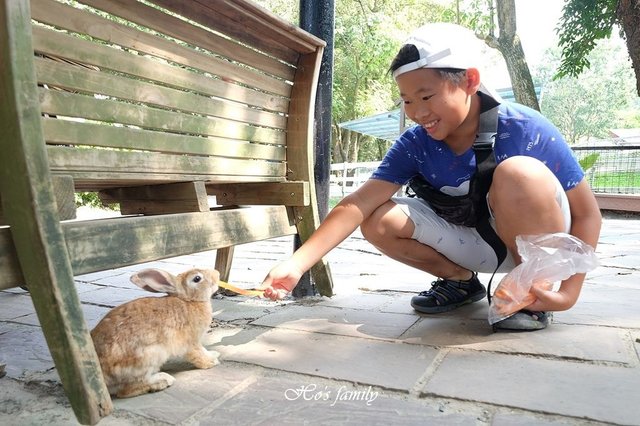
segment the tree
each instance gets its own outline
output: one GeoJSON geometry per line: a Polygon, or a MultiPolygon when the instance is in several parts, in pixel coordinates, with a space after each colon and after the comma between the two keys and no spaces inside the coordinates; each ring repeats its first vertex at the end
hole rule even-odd
{"type": "MultiPolygon", "coordinates": [[[[496,0],[497,12],[497,18],[499,34],[496,38],[493,26],[493,17],[490,21],[491,23],[488,33],[482,37],[487,45],[500,51],[505,60],[509,74],[515,98],[517,102],[535,109],[540,110],[532,78],[516,28],[516,9],[514,0],[496,0]]],[[[493,2],[491,1],[490,11],[493,11],[493,2]]]]}
{"type": "Polygon", "coordinates": [[[635,72],[636,80],[636,91],[640,97],[640,31],[637,30],[640,28],[640,0],[619,0],[616,12],[616,17],[624,32],[626,38],[628,51],[635,72]]]}
{"type": "Polygon", "coordinates": [[[393,80],[387,72],[389,65],[409,32],[427,22],[441,20],[445,9],[439,6],[418,0],[344,0],[336,2],[336,12],[333,117],[333,147],[332,154],[334,162],[351,162],[381,159],[388,148],[388,143],[339,127],[340,123],[394,108],[398,98],[397,89],[393,80]]]}
{"type": "Polygon", "coordinates": [[[626,40],[628,52],[636,77],[636,91],[640,97],[640,30],[640,0],[567,0],[563,10],[563,14],[558,25],[559,42],[562,49],[562,62],[556,75],[557,78],[565,76],[577,76],[590,66],[588,56],[595,46],[597,40],[610,37],[614,24],[619,24],[622,29],[622,34],[626,40]]]}
{"type": "Polygon", "coordinates": [[[605,39],[598,42],[587,57],[590,65],[579,77],[569,76],[553,79],[561,59],[562,54],[559,48],[551,49],[547,52],[542,66],[537,72],[537,76],[544,84],[544,101],[542,105],[542,111],[558,128],[570,144],[592,137],[607,138],[609,128],[626,127],[633,120],[638,118],[633,91],[633,74],[629,66],[629,61],[620,40],[605,39]],[[624,111],[633,111],[625,115],[624,111]]]}

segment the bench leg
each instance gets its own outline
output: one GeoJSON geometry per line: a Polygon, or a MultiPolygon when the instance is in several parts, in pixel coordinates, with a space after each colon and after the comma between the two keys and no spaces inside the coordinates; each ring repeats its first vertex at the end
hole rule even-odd
{"type": "MultiPolygon", "coordinates": [[[[319,222],[317,213],[312,206],[307,206],[303,207],[295,207],[294,212],[296,219],[296,227],[302,244],[311,236],[317,227],[319,222]]],[[[320,295],[330,297],[333,295],[333,284],[331,272],[328,262],[323,258],[311,268],[311,277],[320,295]]]]}
{"type": "Polygon", "coordinates": [[[234,251],[234,246],[230,246],[221,248],[216,251],[215,269],[220,273],[220,280],[225,282],[229,282],[230,271],[231,269],[234,251]]]}
{"type": "Polygon", "coordinates": [[[0,138],[0,190],[4,214],[9,224],[19,263],[29,290],[45,337],[57,370],[78,421],[85,424],[94,424],[113,410],[112,403],[103,380],[98,359],[85,322],[76,291],[69,256],[59,220],[51,177],[49,171],[42,128],[33,60],[29,0],[0,0],[0,63],[4,64],[0,77],[0,122],[5,125],[0,138]]]}

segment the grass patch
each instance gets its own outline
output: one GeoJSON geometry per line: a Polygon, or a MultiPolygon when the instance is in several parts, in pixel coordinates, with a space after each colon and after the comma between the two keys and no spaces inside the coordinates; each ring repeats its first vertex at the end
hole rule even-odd
{"type": "Polygon", "coordinates": [[[598,174],[593,178],[592,187],[596,188],[603,187],[601,188],[622,187],[640,187],[640,173],[628,172],[620,172],[616,173],[598,174]]]}

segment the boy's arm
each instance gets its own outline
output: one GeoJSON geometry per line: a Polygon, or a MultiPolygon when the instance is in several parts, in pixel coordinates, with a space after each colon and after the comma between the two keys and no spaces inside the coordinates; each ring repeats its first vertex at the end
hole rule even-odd
{"type": "MultiPolygon", "coordinates": [[[[595,248],[599,238],[602,219],[600,211],[594,195],[585,179],[577,186],[566,192],[570,207],[572,223],[570,233],[581,240],[595,248]]],[[[558,291],[547,291],[531,287],[538,300],[525,308],[534,311],[560,311],[569,309],[575,304],[579,296],[585,276],[585,274],[576,274],[562,282],[558,291]]]]}
{"type": "Polygon", "coordinates": [[[379,207],[390,199],[399,189],[400,185],[376,179],[370,179],[357,190],[340,201],[331,211],[319,227],[301,247],[294,253],[290,259],[279,264],[271,270],[263,282],[261,288],[265,290],[265,296],[275,300],[283,297],[295,287],[303,273],[307,271],[332,249],[345,239],[367,218],[379,207]]]}

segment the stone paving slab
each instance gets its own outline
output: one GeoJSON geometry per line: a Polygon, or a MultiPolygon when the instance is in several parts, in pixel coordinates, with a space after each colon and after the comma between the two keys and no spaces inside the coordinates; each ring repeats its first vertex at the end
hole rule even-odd
{"type": "Polygon", "coordinates": [[[417,321],[418,316],[388,313],[373,313],[369,311],[343,308],[336,308],[324,306],[292,306],[284,310],[261,317],[252,323],[252,325],[283,328],[320,333],[335,334],[344,336],[386,339],[396,339],[417,321]]]}
{"type": "Polygon", "coordinates": [[[180,371],[167,369],[176,379],[175,383],[164,391],[126,399],[114,399],[114,409],[130,412],[139,416],[173,424],[199,419],[212,421],[216,419],[216,412],[212,409],[207,413],[208,408],[214,406],[216,402],[223,398],[228,399],[230,395],[237,393],[256,382],[257,378],[251,368],[240,369],[235,366],[220,365],[206,370],[191,369],[180,371]]]}
{"type": "Polygon", "coordinates": [[[28,296],[22,290],[19,292],[3,292],[2,294],[3,298],[2,309],[0,309],[0,321],[14,320],[21,317],[31,314],[35,311],[31,298],[28,296]]]}
{"type": "Polygon", "coordinates": [[[407,391],[411,390],[437,355],[438,350],[434,348],[368,339],[354,338],[281,329],[265,329],[257,335],[254,328],[247,337],[245,331],[225,339],[218,345],[213,346],[213,349],[220,352],[223,360],[250,363],[280,370],[383,387],[407,391]]]}
{"type": "Polygon", "coordinates": [[[591,361],[619,363],[636,366],[637,358],[633,352],[632,341],[627,331],[608,327],[595,327],[555,324],[542,331],[534,333],[503,332],[493,333],[485,321],[471,320],[460,318],[422,318],[401,338],[407,343],[493,352],[525,354],[591,361]],[[571,345],[567,345],[567,341],[571,341],[571,345]]]}
{"type": "Polygon", "coordinates": [[[240,296],[234,297],[227,297],[215,296],[212,301],[213,315],[215,321],[219,321],[233,323],[249,323],[264,316],[275,313],[284,308],[287,304],[277,304],[254,298],[245,298],[240,296]]]}
{"type": "Polygon", "coordinates": [[[0,323],[0,361],[6,363],[6,369],[7,377],[12,378],[30,378],[46,371],[51,370],[54,366],[53,361],[43,335],[41,328],[28,325],[4,322],[6,323],[0,323]]]}
{"type": "Polygon", "coordinates": [[[637,424],[640,417],[640,406],[638,402],[638,385],[640,381],[640,370],[594,364],[542,359],[511,355],[476,353],[468,351],[452,351],[444,359],[424,388],[424,392],[429,395],[445,396],[522,408],[535,411],[621,424],[637,424]]]}
{"type": "Polygon", "coordinates": [[[240,424],[247,425],[292,425],[311,424],[334,425],[400,425],[423,424],[476,425],[479,417],[487,416],[481,409],[467,405],[464,409],[451,407],[436,402],[417,399],[409,399],[383,389],[344,382],[337,382],[297,375],[276,376],[272,374],[259,377],[236,395],[222,403],[211,407],[212,414],[207,419],[200,416],[198,424],[205,425],[240,424]]]}
{"type": "Polygon", "coordinates": [[[610,285],[594,285],[586,284],[576,305],[569,310],[560,312],[554,313],[554,320],[558,322],[573,324],[596,325],[630,328],[640,328],[640,284],[640,276],[637,289],[632,289],[610,285]]]}

